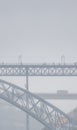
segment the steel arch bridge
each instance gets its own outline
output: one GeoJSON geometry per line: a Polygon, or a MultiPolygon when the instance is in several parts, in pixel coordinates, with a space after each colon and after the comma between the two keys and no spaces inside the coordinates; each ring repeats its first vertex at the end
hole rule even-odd
{"type": "Polygon", "coordinates": [[[47,128],[49,129],[47,130],[70,130],[73,125],[73,122],[72,121],[66,114],[56,107],[44,100],[38,96],[24,89],[13,84],[0,79],[0,98],[4,100],[17,107],[23,111],[27,113],[34,118],[40,122],[47,128]]]}

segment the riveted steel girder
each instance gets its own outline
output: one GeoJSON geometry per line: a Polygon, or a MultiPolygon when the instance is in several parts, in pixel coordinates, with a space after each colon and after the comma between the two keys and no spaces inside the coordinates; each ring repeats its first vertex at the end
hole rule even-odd
{"type": "Polygon", "coordinates": [[[16,64],[10,65],[12,64],[0,64],[0,76],[77,76],[77,64],[62,64],[64,65],[58,64],[51,64],[53,65],[47,64],[31,64],[33,65],[29,64],[28,65],[26,64],[16,64]]]}

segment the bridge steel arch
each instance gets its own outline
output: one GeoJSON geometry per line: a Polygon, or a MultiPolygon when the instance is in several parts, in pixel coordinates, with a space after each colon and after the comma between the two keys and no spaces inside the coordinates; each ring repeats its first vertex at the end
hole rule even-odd
{"type": "Polygon", "coordinates": [[[71,119],[63,112],[59,109],[53,105],[49,103],[43,99],[36,95],[24,89],[13,84],[0,79],[0,98],[4,100],[17,107],[23,111],[27,113],[34,118],[40,122],[47,128],[49,129],[47,130],[70,130],[73,125],[73,123],[71,119]],[[28,106],[27,104],[28,102],[28,106]]]}

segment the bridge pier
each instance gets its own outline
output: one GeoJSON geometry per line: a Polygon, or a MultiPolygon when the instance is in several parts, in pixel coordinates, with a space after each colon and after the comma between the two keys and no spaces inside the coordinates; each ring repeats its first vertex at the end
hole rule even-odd
{"type": "MultiPolygon", "coordinates": [[[[26,114],[26,130],[29,130],[29,116],[30,115],[26,114]]],[[[27,69],[26,82],[26,90],[29,90],[28,81],[28,69],[27,69]]],[[[27,107],[29,107],[28,98],[27,100],[27,107]]]]}

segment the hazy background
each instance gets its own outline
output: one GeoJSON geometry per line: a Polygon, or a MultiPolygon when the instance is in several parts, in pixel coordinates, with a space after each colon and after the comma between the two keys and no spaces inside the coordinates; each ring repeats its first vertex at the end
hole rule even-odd
{"type": "Polygon", "coordinates": [[[77,60],[77,11],[77,0],[27,0],[4,0],[0,1],[0,61],[11,62],[17,62],[18,56],[21,55],[24,57],[22,58],[24,62],[51,62],[58,61],[59,63],[61,55],[65,55],[67,61],[77,60]]]}
{"type": "MultiPolygon", "coordinates": [[[[0,0],[0,63],[4,62],[5,63],[18,63],[19,61],[19,57],[21,57],[22,61],[22,62],[29,63],[50,63],[54,62],[57,63],[61,62],[61,56],[64,55],[65,57],[65,62],[67,63],[76,62],[77,60],[77,0],[0,0]]],[[[62,89],[69,90],[70,94],[72,92],[77,92],[77,78],[75,77],[59,77],[61,78],[55,77],[44,78],[32,77],[34,78],[29,78],[29,89],[33,92],[56,92],[57,89],[62,89]]],[[[59,107],[64,111],[66,112],[71,110],[77,106],[77,102],[75,101],[52,101],[53,104],[59,107]]],[[[13,78],[5,77],[4,79],[19,85],[23,87],[25,87],[25,78],[13,78]]]]}

